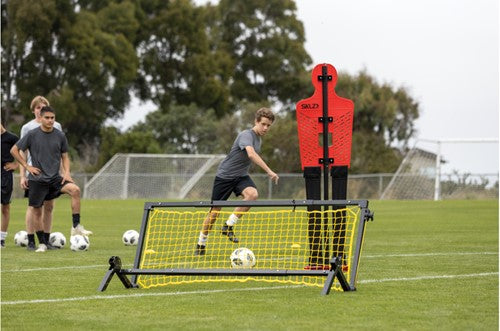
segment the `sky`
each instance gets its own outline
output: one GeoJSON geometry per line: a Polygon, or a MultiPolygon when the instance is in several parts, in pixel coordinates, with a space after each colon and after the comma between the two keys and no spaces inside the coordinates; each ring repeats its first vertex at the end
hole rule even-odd
{"type": "MultiPolygon", "coordinates": [[[[364,69],[380,83],[388,83],[394,87],[404,87],[419,104],[421,117],[416,121],[417,137],[427,139],[459,139],[498,138],[499,124],[499,3],[495,0],[296,0],[298,17],[304,24],[306,39],[305,47],[313,60],[313,66],[322,63],[332,64],[336,69],[354,75],[364,69]]],[[[449,172],[455,170],[477,173],[498,173],[498,143],[471,144],[443,143],[441,149],[444,157],[448,162],[442,170],[449,172]]],[[[125,129],[143,119],[146,113],[154,109],[152,104],[140,104],[134,101],[122,120],[113,123],[125,129]]],[[[425,144],[427,149],[435,148],[436,144],[425,144]]]]}

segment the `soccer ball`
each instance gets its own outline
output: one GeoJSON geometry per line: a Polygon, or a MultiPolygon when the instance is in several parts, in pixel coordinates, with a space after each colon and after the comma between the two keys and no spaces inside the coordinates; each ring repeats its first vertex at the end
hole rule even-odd
{"type": "Polygon", "coordinates": [[[123,243],[127,246],[137,245],[138,244],[139,234],[137,231],[133,230],[128,230],[123,234],[122,239],[123,243]]]}
{"type": "Polygon", "coordinates": [[[80,235],[70,236],[70,247],[72,251],[87,251],[90,245],[90,241],[89,241],[88,237],[80,235]]]}
{"type": "Polygon", "coordinates": [[[55,233],[51,233],[49,239],[49,243],[54,247],[59,248],[63,248],[66,243],[66,239],[64,235],[60,232],[53,232],[55,233]]]}
{"type": "Polygon", "coordinates": [[[26,247],[28,244],[28,235],[26,231],[22,230],[18,232],[17,232],[14,237],[14,242],[16,246],[26,247]]]}
{"type": "Polygon", "coordinates": [[[231,266],[234,268],[250,268],[254,267],[256,263],[256,259],[254,254],[250,249],[246,248],[239,248],[235,250],[231,254],[230,258],[231,262],[231,266]]]}

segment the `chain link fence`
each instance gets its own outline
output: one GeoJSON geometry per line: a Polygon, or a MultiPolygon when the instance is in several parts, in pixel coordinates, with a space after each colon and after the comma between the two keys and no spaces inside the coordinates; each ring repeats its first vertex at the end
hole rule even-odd
{"type": "MultiPolygon", "coordinates": [[[[441,199],[499,199],[499,174],[460,174],[455,172],[451,174],[442,174],[441,179],[442,192],[441,199]]],[[[305,186],[303,174],[279,174],[280,178],[278,185],[273,184],[266,174],[251,174],[259,190],[260,199],[305,199],[305,186]]],[[[348,199],[379,199],[395,174],[383,173],[381,174],[370,174],[350,175],[348,179],[348,199]]],[[[209,200],[215,173],[205,173],[185,196],[185,200],[209,200]]],[[[161,201],[172,198],[178,192],[170,192],[165,197],[165,192],[148,189],[147,185],[142,185],[143,189],[130,188],[127,198],[149,199],[161,201]]],[[[180,177],[175,180],[185,181],[189,180],[189,176],[158,174],[138,174],[134,180],[130,180],[129,183],[146,181],[144,176],[152,177],[156,181],[172,179],[162,177],[180,177]]],[[[81,188],[83,197],[85,186],[95,174],[91,173],[75,173],[71,175],[76,183],[81,188]]],[[[19,184],[19,174],[15,174],[13,198],[22,198],[24,193],[19,184]]],[[[120,194],[113,195],[105,194],[107,199],[123,199],[120,194]]],[[[424,183],[428,181],[432,184],[433,180],[423,176],[418,182],[424,183]]],[[[433,199],[433,190],[420,199],[433,199]]],[[[406,199],[407,195],[392,196],[391,199],[406,199]]],[[[413,187],[407,187],[407,190],[416,190],[420,188],[413,187]]],[[[432,188],[434,185],[425,185],[432,188]]]]}

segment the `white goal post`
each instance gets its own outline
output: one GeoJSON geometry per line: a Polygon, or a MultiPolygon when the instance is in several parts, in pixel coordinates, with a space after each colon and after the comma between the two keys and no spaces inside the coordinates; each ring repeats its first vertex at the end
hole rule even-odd
{"type": "Polygon", "coordinates": [[[213,183],[200,183],[200,179],[209,171],[215,172],[216,168],[226,155],[220,154],[124,154],[117,153],[85,184],[83,197],[87,199],[126,199],[130,198],[161,199],[183,199],[191,193],[195,198],[209,194],[213,183]]]}
{"type": "Polygon", "coordinates": [[[467,199],[473,189],[479,190],[482,185],[483,194],[498,195],[498,138],[482,138],[460,139],[418,139],[408,152],[394,175],[382,194],[381,199],[426,199],[441,200],[443,196],[443,183],[447,186],[446,198],[467,199]],[[478,174],[453,170],[449,173],[443,173],[443,166],[447,161],[447,156],[450,152],[449,147],[445,153],[443,149],[449,146],[454,145],[455,149],[460,151],[464,159],[473,161],[477,164],[483,164],[496,163],[495,171],[488,173],[482,171],[478,174]]]}

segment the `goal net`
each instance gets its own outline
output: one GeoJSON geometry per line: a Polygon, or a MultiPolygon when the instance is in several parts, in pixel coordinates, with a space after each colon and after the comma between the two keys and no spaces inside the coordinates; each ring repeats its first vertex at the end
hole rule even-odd
{"type": "Polygon", "coordinates": [[[332,271],[332,258],[340,256],[337,273],[341,270],[346,284],[341,284],[342,278],[332,280],[332,290],[349,290],[355,287],[366,219],[370,216],[366,201],[322,201],[304,200],[300,202],[292,201],[239,202],[235,201],[186,203],[146,203],[139,243],[133,269],[125,272],[135,275],[131,281],[142,289],[170,285],[205,282],[235,282],[258,281],[317,286],[324,286],[325,280],[332,271]],[[200,206],[209,206],[218,203],[232,207],[229,211],[221,210],[218,215],[217,221],[209,235],[205,255],[194,255],[203,221],[207,215],[208,209],[198,210],[200,206]],[[244,213],[234,228],[239,243],[234,243],[221,233],[221,226],[231,213],[233,208],[244,203],[253,206],[251,210],[244,213]],[[244,247],[252,251],[255,257],[255,263],[253,267],[244,266],[240,268],[230,259],[233,250],[244,247]],[[309,211],[312,204],[316,210],[309,211]]]}
{"type": "Polygon", "coordinates": [[[205,198],[211,194],[212,182],[202,180],[207,172],[215,172],[217,167],[226,155],[154,154],[115,154],[104,166],[84,187],[84,198],[93,199],[124,199],[131,198],[154,199],[179,199],[190,198],[194,199],[205,198]]]}
{"type": "Polygon", "coordinates": [[[498,199],[498,139],[453,139],[427,140],[421,139],[416,142],[413,148],[409,150],[396,172],[382,193],[381,199],[418,199],[422,200],[459,199],[498,199]]]}

